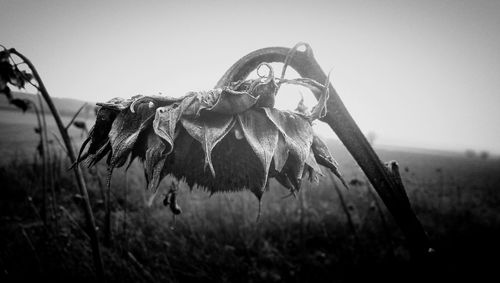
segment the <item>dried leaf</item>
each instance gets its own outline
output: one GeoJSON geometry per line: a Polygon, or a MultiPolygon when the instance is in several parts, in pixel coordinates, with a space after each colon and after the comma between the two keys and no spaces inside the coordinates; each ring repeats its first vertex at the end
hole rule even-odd
{"type": "MultiPolygon", "coordinates": [[[[13,98],[11,92],[10,88],[7,86],[2,87],[4,88],[0,88],[0,94],[2,94],[6,95],[7,99],[10,100],[13,98]]],[[[0,82],[1,84],[1,80],[0,82]]]]}
{"type": "Polygon", "coordinates": [[[30,100],[24,99],[12,99],[8,102],[11,104],[12,104],[23,111],[24,112],[25,112],[29,109],[31,102],[30,100]]]}
{"type": "Polygon", "coordinates": [[[24,88],[25,83],[25,79],[23,78],[22,74],[19,70],[15,69],[13,69],[10,75],[9,79],[9,83],[15,86],[20,89],[24,88]]]}
{"type": "Polygon", "coordinates": [[[10,60],[10,52],[6,50],[0,52],[0,91],[3,92],[8,83],[20,89],[24,88],[26,82],[32,81],[33,76],[29,73],[23,70],[23,71],[19,70],[18,66],[14,64],[12,60],[10,60]]]}
{"type": "Polygon", "coordinates": [[[73,126],[77,127],[75,128],[81,129],[83,130],[87,128],[86,125],[85,121],[77,120],[73,122],[73,126]]]}
{"type": "Polygon", "coordinates": [[[6,94],[8,99],[12,99],[12,97],[10,94],[10,90],[8,86],[7,87],[7,83],[9,83],[10,78],[12,75],[13,70],[9,60],[9,53],[5,51],[0,51],[0,93],[2,93],[6,94]]]}
{"type": "Polygon", "coordinates": [[[25,81],[27,82],[31,81],[34,77],[31,73],[27,73],[29,72],[23,70],[23,71],[20,72],[25,81]]]}

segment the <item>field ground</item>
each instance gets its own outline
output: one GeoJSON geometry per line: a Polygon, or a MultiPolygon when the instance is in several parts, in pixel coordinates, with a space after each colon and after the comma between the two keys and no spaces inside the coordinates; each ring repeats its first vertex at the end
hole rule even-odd
{"type": "MultiPolygon", "coordinates": [[[[442,155],[378,149],[382,161],[397,160],[413,207],[437,250],[434,257],[425,262],[416,263],[411,260],[403,236],[353,160],[340,145],[330,142],[331,148],[352,188],[338,187],[347,207],[343,210],[336,187],[340,185],[326,176],[317,184],[305,183],[297,199],[284,197],[288,191],[274,183],[263,199],[261,219],[257,222],[257,200],[249,193],[236,193],[210,196],[201,190],[190,191],[184,183],[180,183],[181,192],[178,200],[183,212],[174,222],[171,212],[163,206],[161,193],[149,207],[141,165],[136,161],[127,173],[117,169],[112,179],[112,222],[113,242],[102,249],[107,280],[111,282],[241,282],[357,282],[369,280],[392,282],[447,282],[468,281],[481,282],[496,274],[499,265],[500,241],[500,160],[467,158],[457,154],[442,155]],[[348,216],[354,225],[349,225],[348,216]]],[[[47,210],[49,220],[45,226],[40,215],[42,207],[41,167],[34,160],[37,138],[33,130],[34,115],[0,111],[0,146],[2,158],[0,169],[0,281],[22,281],[33,278],[50,282],[93,282],[95,278],[90,249],[86,234],[80,198],[70,172],[66,170],[69,165],[62,155],[52,158],[55,182],[47,210]]],[[[98,227],[104,227],[104,212],[102,185],[106,170],[102,164],[97,170],[85,170],[92,204],[98,227]]],[[[77,143],[80,138],[80,132],[75,130],[71,132],[77,143]]],[[[162,186],[165,190],[172,180],[163,180],[162,186]]]]}

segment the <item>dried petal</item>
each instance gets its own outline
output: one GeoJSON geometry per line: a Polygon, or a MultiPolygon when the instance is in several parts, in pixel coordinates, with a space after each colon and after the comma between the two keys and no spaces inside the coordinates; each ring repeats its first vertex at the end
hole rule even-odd
{"type": "Polygon", "coordinates": [[[163,169],[166,159],[167,153],[166,154],[167,147],[164,142],[162,142],[161,138],[152,133],[148,137],[147,148],[145,156],[145,160],[144,165],[147,184],[147,190],[151,192],[156,193],[158,186],[160,182],[164,176],[162,173],[163,169]]]}
{"type": "Polygon", "coordinates": [[[209,167],[214,178],[216,174],[212,162],[212,150],[231,130],[234,124],[235,120],[233,116],[221,115],[214,113],[205,113],[204,115],[197,117],[188,117],[181,119],[182,124],[186,131],[201,144],[205,154],[204,162],[204,168],[209,167]]]}
{"type": "Polygon", "coordinates": [[[305,162],[308,156],[312,142],[313,131],[310,123],[300,115],[295,113],[280,111],[276,109],[263,108],[269,120],[273,122],[283,137],[286,145],[289,151],[288,157],[284,167],[281,171],[286,173],[295,187],[299,188],[305,162]]]}
{"type": "Polygon", "coordinates": [[[141,103],[152,103],[157,107],[161,107],[172,104],[177,102],[178,103],[184,100],[186,97],[192,95],[188,93],[187,95],[180,97],[172,97],[160,95],[144,96],[138,97],[137,99],[133,100],[129,106],[130,109],[132,113],[135,113],[136,105],[140,104],[141,103]]]}
{"type": "Polygon", "coordinates": [[[293,193],[299,190],[299,188],[295,187],[293,183],[290,180],[286,173],[277,173],[274,177],[280,184],[289,190],[293,193]]]}
{"type": "Polygon", "coordinates": [[[331,72],[330,72],[327,77],[326,82],[325,80],[324,90],[321,94],[319,99],[317,105],[315,105],[311,111],[310,119],[313,120],[320,119],[326,116],[327,110],[327,106],[326,104],[328,100],[329,96],[329,86],[330,76],[331,72]]]}
{"type": "Polygon", "coordinates": [[[304,114],[309,115],[310,113],[307,106],[305,105],[304,101],[304,97],[302,93],[300,93],[301,95],[301,99],[298,104],[295,110],[296,112],[304,114]]]}
{"type": "Polygon", "coordinates": [[[218,95],[214,104],[207,104],[206,109],[209,111],[222,114],[231,115],[244,112],[249,109],[257,103],[258,97],[254,97],[247,91],[236,91],[229,88],[222,89],[216,89],[218,95]]]}
{"type": "Polygon", "coordinates": [[[281,79],[279,80],[279,84],[288,84],[299,85],[305,87],[309,89],[314,93],[318,92],[322,92],[324,90],[324,86],[318,82],[312,79],[308,78],[298,78],[294,79],[281,79]]]}
{"type": "Polygon", "coordinates": [[[264,180],[262,180],[262,185],[257,187],[252,187],[249,189],[259,197],[263,194],[265,185],[267,182],[268,174],[272,159],[276,149],[278,141],[278,131],[275,125],[267,118],[266,114],[261,111],[251,109],[238,115],[238,121],[242,129],[242,131],[247,141],[257,156],[261,163],[264,174],[264,180]]]}
{"type": "Polygon", "coordinates": [[[285,139],[284,135],[280,134],[278,136],[278,141],[274,156],[273,157],[274,165],[274,169],[278,172],[282,172],[283,168],[285,165],[289,155],[289,151],[290,151],[289,147],[285,141],[285,139]]]}
{"type": "Polygon", "coordinates": [[[318,176],[323,176],[321,169],[315,159],[313,151],[311,149],[307,159],[306,160],[305,165],[306,163],[306,167],[304,171],[304,178],[307,173],[308,175],[310,183],[311,182],[317,182],[318,180],[318,176]]]}
{"type": "Polygon", "coordinates": [[[251,91],[252,96],[258,97],[258,100],[254,107],[266,107],[273,108],[275,103],[275,96],[278,90],[278,86],[274,77],[274,72],[272,67],[267,63],[262,63],[256,68],[257,73],[263,80],[256,85],[251,91]],[[266,66],[269,71],[267,75],[260,75],[259,71],[262,66],[266,66]]]}
{"type": "Polygon", "coordinates": [[[307,78],[301,78],[289,80],[284,79],[280,80],[280,84],[286,83],[300,85],[308,88],[314,93],[319,95],[319,99],[317,105],[314,106],[310,113],[307,110],[307,109],[303,103],[303,99],[300,101],[296,111],[307,116],[310,121],[323,118],[326,114],[327,110],[326,103],[329,97],[329,83],[330,73],[325,81],[325,86],[311,79],[307,78]]]}
{"type": "Polygon", "coordinates": [[[97,106],[101,106],[102,108],[106,108],[112,110],[118,111],[122,111],[130,107],[130,106],[134,101],[139,99],[143,97],[142,95],[137,95],[135,96],[134,96],[129,99],[125,99],[118,97],[112,99],[104,103],[96,103],[97,106]]]}
{"type": "Polygon", "coordinates": [[[113,123],[109,135],[109,139],[111,143],[112,150],[111,165],[113,167],[119,167],[125,164],[127,158],[139,136],[139,134],[147,128],[151,126],[151,122],[156,109],[149,107],[148,103],[142,103],[138,106],[137,113],[133,113],[127,108],[118,114],[113,123]]]}
{"type": "Polygon", "coordinates": [[[338,164],[332,156],[327,146],[324,141],[319,138],[316,134],[314,134],[311,149],[318,164],[327,167],[336,177],[340,179],[344,186],[348,187],[346,182],[342,177],[338,168],[338,164]]]}
{"type": "Polygon", "coordinates": [[[88,165],[97,163],[102,157],[102,154],[98,160],[96,157],[96,153],[106,147],[109,143],[109,139],[108,135],[114,120],[119,112],[106,108],[100,107],[97,111],[95,124],[90,130],[87,139],[83,143],[80,149],[77,159],[77,163],[80,162],[87,163],[88,165]],[[86,147],[89,142],[90,142],[89,148],[85,154],[83,154],[86,147]]]}
{"type": "MultiPolygon", "coordinates": [[[[191,108],[193,104],[196,104],[196,96],[192,95],[185,97],[185,99],[178,103],[174,103],[167,106],[161,107],[156,110],[156,114],[153,123],[153,128],[156,134],[162,138],[170,146],[168,154],[172,151],[175,137],[176,127],[182,116],[190,106],[191,108]]],[[[190,114],[195,114],[190,111],[189,115],[190,114]]]]}
{"type": "Polygon", "coordinates": [[[111,144],[108,139],[108,142],[99,149],[95,154],[87,156],[89,157],[82,162],[88,163],[88,167],[91,167],[101,160],[104,156],[108,155],[107,163],[108,165],[110,164],[111,154],[111,144]]]}
{"type": "Polygon", "coordinates": [[[118,113],[117,111],[102,107],[98,110],[95,124],[90,131],[89,136],[91,139],[91,143],[89,146],[88,152],[92,154],[96,152],[100,148],[109,141],[109,133],[111,129],[113,123],[118,113]]]}

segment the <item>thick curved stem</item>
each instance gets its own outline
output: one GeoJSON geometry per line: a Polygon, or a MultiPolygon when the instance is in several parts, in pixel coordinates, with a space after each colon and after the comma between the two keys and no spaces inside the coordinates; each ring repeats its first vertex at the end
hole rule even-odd
{"type": "Polygon", "coordinates": [[[97,276],[100,281],[104,281],[104,270],[95,223],[89,199],[88,193],[81,169],[78,163],[76,164],[76,158],[71,141],[65,126],[62,121],[60,116],[43,82],[36,69],[29,59],[14,49],[10,49],[9,52],[16,55],[26,63],[32,72],[34,78],[38,83],[38,88],[49,108],[54,118],[64,142],[70,162],[75,165],[73,168],[79,190],[84,200],[83,204],[92,248],[95,268],[97,276]]]}
{"type": "MultiPolygon", "coordinates": [[[[384,166],[347,110],[334,88],[329,84],[329,98],[327,102],[327,114],[322,120],[330,126],[352,155],[363,170],[406,236],[413,255],[419,257],[426,254],[430,249],[430,244],[427,235],[412,209],[402,183],[395,182],[395,176],[384,166]]],[[[227,70],[215,87],[221,87],[229,83],[246,78],[261,62],[284,62],[291,48],[277,47],[271,47],[254,51],[243,57],[227,70]]],[[[315,59],[309,45],[303,44],[307,47],[305,51],[296,51],[294,55],[290,60],[289,65],[297,71],[303,78],[310,78],[320,82],[325,81],[327,77],[315,59]]],[[[321,93],[315,93],[317,99],[321,93]]]]}

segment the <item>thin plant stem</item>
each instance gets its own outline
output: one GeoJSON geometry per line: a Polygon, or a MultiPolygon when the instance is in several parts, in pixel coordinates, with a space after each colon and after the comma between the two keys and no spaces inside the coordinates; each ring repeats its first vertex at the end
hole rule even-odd
{"type": "Polygon", "coordinates": [[[50,187],[51,193],[51,200],[50,202],[53,221],[56,217],[55,194],[54,185],[54,179],[53,172],[51,164],[52,164],[51,159],[51,151],[49,145],[49,141],[47,131],[48,131],[45,113],[45,109],[43,105],[42,99],[40,95],[38,95],[40,110],[41,118],[43,125],[41,129],[41,133],[45,141],[43,144],[44,146],[44,151],[46,155],[44,159],[46,163],[45,168],[46,166],[46,173],[48,177],[48,187],[50,187]]]}
{"type": "MultiPolygon", "coordinates": [[[[98,239],[94,216],[91,207],[88,193],[81,168],[79,164],[75,164],[73,167],[75,177],[80,193],[83,197],[83,207],[89,232],[90,240],[93,253],[94,265],[96,270],[96,274],[99,281],[104,281],[104,270],[99,241],[98,239]]],[[[14,49],[9,49],[10,53],[18,56],[26,63],[32,72],[34,79],[38,82],[39,90],[46,102],[54,118],[67,149],[68,156],[72,164],[76,163],[76,156],[73,149],[70,138],[67,132],[59,114],[43,82],[36,69],[29,59],[14,49]]]]}
{"type": "Polygon", "coordinates": [[[61,205],[60,207],[59,205],[59,210],[69,219],[71,223],[77,230],[81,232],[84,237],[88,240],[91,238],[89,236],[85,231],[72,216],[70,212],[64,207],[61,205]]]}
{"type": "Polygon", "coordinates": [[[20,228],[23,235],[35,258],[36,260],[39,273],[43,272],[42,271],[42,266],[41,261],[31,239],[25,229],[21,226],[20,228]]]}
{"type": "MultiPolygon", "coordinates": [[[[41,216],[43,221],[46,226],[47,224],[47,207],[46,209],[47,203],[47,183],[46,179],[47,175],[47,167],[46,157],[48,152],[46,148],[47,144],[43,134],[43,129],[44,127],[40,115],[41,115],[39,110],[35,103],[33,103],[33,106],[37,120],[38,125],[41,149],[42,168],[42,201],[41,216]]],[[[40,96],[39,98],[39,104],[41,104],[40,96]]]]}
{"type": "Polygon", "coordinates": [[[129,258],[136,268],[142,272],[147,281],[152,282],[156,282],[156,281],[149,271],[142,265],[130,251],[127,251],[128,258],[129,258]]]}
{"type": "Polygon", "coordinates": [[[68,153],[63,143],[59,138],[56,133],[52,132],[51,133],[55,139],[58,144],[65,153],[67,156],[68,154],[68,153]]]}
{"type": "Polygon", "coordinates": [[[68,130],[71,126],[74,121],[77,117],[87,104],[88,103],[84,103],[75,113],[70,121],[66,126],[66,130],[68,130]]]}
{"type": "Polygon", "coordinates": [[[394,257],[393,248],[393,242],[391,236],[390,230],[382,208],[376,195],[373,188],[371,186],[369,182],[365,182],[367,183],[367,190],[369,194],[373,200],[380,218],[382,226],[388,242],[389,247],[391,250],[390,256],[394,257]]]}
{"type": "Polygon", "coordinates": [[[103,183],[101,174],[99,169],[98,166],[96,166],[91,168],[90,169],[90,173],[95,176],[95,178],[97,181],[101,197],[102,204],[106,205],[106,197],[105,186],[103,183]]]}
{"type": "Polygon", "coordinates": [[[305,246],[304,245],[304,234],[305,226],[304,228],[305,222],[305,212],[306,208],[305,197],[305,190],[304,188],[300,191],[299,192],[299,216],[300,226],[299,235],[301,247],[305,246]]]}
{"type": "MultiPolygon", "coordinates": [[[[127,234],[126,236],[127,228],[127,206],[128,188],[128,171],[125,171],[125,180],[124,197],[123,212],[124,210],[123,223],[123,234],[126,240],[127,238],[128,240],[127,234]]],[[[126,248],[128,249],[128,241],[126,244],[126,248]]]]}
{"type": "Polygon", "coordinates": [[[346,216],[348,223],[350,229],[354,237],[356,244],[358,243],[358,239],[357,232],[348,207],[343,195],[343,194],[334,179],[333,174],[329,173],[328,172],[328,176],[329,176],[333,186],[338,195],[342,208],[346,216]]]}
{"type": "Polygon", "coordinates": [[[107,178],[107,182],[106,184],[107,188],[106,193],[105,216],[104,233],[104,241],[105,245],[110,246],[112,242],[111,220],[111,181],[113,168],[108,168],[107,178]]]}

